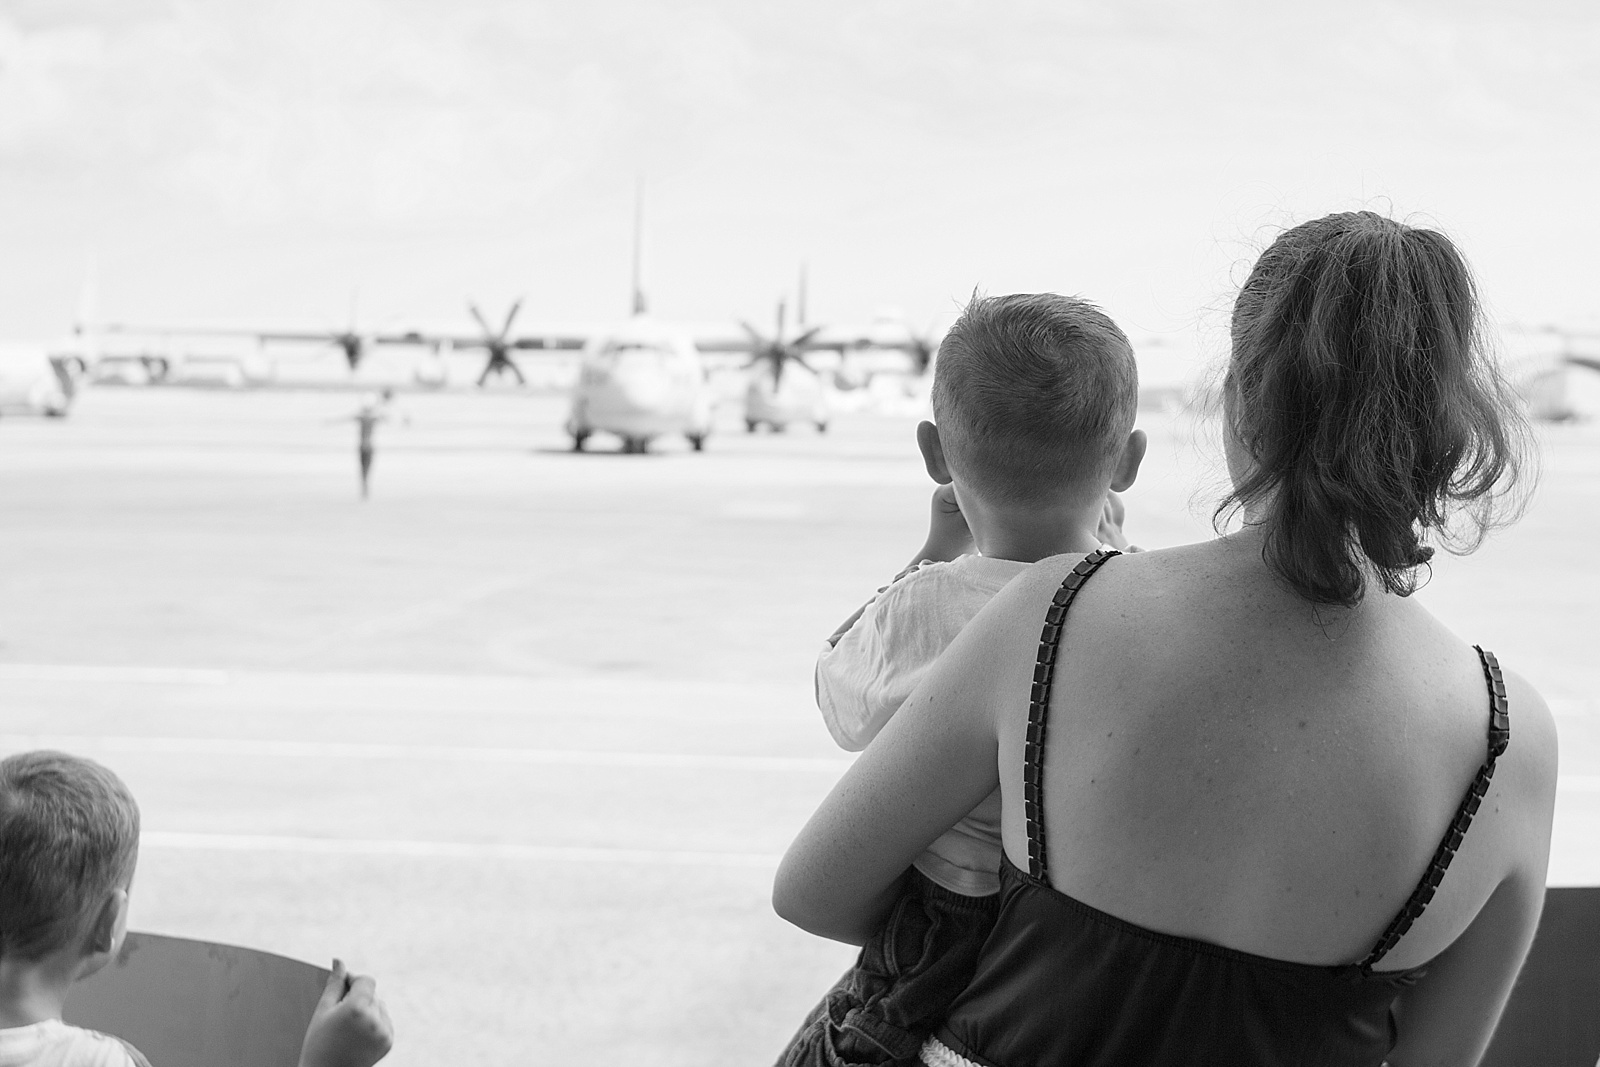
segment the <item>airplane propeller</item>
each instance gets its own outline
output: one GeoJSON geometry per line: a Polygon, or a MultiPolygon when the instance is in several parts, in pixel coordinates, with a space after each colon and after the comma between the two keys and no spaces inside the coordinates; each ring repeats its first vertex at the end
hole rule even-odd
{"type": "Polygon", "coordinates": [[[815,370],[806,360],[804,355],[808,344],[823,328],[819,326],[805,328],[793,338],[785,338],[786,303],[780,299],[777,308],[777,332],[770,338],[763,334],[748,322],[741,320],[740,325],[753,342],[751,360],[746,364],[746,368],[765,362],[772,373],[774,390],[780,385],[785,367],[792,361],[813,374],[815,370]]]}
{"type": "Polygon", "coordinates": [[[851,346],[858,349],[866,348],[897,350],[904,352],[911,358],[913,372],[919,376],[927,372],[934,357],[937,353],[942,339],[941,335],[932,327],[919,333],[907,325],[903,327],[904,340],[875,337],[858,340],[851,346]]]}
{"type": "Polygon", "coordinates": [[[520,384],[525,384],[525,379],[516,363],[511,359],[510,352],[515,343],[510,338],[512,327],[523,301],[519,298],[512,305],[501,328],[496,332],[474,302],[468,302],[469,310],[483,332],[483,345],[489,354],[477,384],[482,387],[491,375],[512,374],[520,384]]]}
{"type": "Polygon", "coordinates": [[[357,332],[356,324],[359,316],[359,304],[360,292],[358,287],[352,287],[350,299],[349,316],[349,326],[343,330],[328,331],[328,341],[341,350],[351,371],[356,371],[363,359],[371,339],[357,332]]]}
{"type": "Polygon", "coordinates": [[[356,370],[364,357],[368,343],[368,339],[350,330],[329,334],[329,341],[336,346],[341,349],[349,367],[352,372],[356,370]]]}
{"type": "Polygon", "coordinates": [[[908,331],[909,335],[907,351],[913,362],[915,373],[919,376],[926,374],[937,351],[939,346],[931,331],[926,331],[920,334],[908,331]]]}

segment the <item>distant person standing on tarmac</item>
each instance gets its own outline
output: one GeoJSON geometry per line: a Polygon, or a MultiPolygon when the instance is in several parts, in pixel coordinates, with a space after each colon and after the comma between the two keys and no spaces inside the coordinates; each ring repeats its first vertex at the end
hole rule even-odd
{"type": "Polygon", "coordinates": [[[360,475],[361,495],[363,501],[369,497],[370,474],[375,452],[375,429],[378,424],[389,420],[391,416],[390,407],[393,397],[393,390],[385,388],[378,396],[369,395],[353,418],[358,426],[358,455],[360,475]]]}

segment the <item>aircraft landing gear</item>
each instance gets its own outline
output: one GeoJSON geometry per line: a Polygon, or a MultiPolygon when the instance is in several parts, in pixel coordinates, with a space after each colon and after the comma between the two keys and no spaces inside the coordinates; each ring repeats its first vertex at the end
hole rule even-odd
{"type": "Polygon", "coordinates": [[[815,424],[818,434],[825,434],[828,429],[828,422],[824,421],[817,421],[815,424]]]}
{"type": "Polygon", "coordinates": [[[572,452],[580,452],[584,451],[586,442],[591,432],[585,429],[572,431],[572,452]]]}
{"type": "Polygon", "coordinates": [[[700,452],[704,450],[706,435],[703,433],[691,433],[686,435],[693,451],[700,452]]]}
{"type": "Polygon", "coordinates": [[[757,420],[746,418],[745,423],[748,433],[753,434],[757,431],[759,424],[757,420]]]}
{"type": "Polygon", "coordinates": [[[622,452],[628,454],[643,454],[648,452],[649,438],[642,437],[624,436],[622,452]]]}

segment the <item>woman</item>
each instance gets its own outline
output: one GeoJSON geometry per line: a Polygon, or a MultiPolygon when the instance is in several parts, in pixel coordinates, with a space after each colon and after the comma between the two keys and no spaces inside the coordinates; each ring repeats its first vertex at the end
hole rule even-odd
{"type": "Polygon", "coordinates": [[[1209,543],[1128,556],[1054,557],[1020,576],[976,618],[808,823],[781,864],[773,899],[780,914],[810,931],[857,945],[879,923],[896,881],[916,854],[1000,784],[1004,851],[1001,915],[973,981],[922,1053],[925,1063],[1025,1067],[1188,1064],[1461,1065],[1481,1058],[1535,930],[1543,897],[1556,778],[1556,736],[1547,707],[1528,684],[1450,632],[1409,596],[1432,551],[1420,539],[1447,535],[1461,514],[1480,535],[1516,473],[1523,430],[1481,349],[1477,303],[1468,269],[1445,237],[1360,212],[1330,216],[1285,232],[1260,258],[1236,301],[1224,407],[1226,454],[1243,528],[1209,543]]]}

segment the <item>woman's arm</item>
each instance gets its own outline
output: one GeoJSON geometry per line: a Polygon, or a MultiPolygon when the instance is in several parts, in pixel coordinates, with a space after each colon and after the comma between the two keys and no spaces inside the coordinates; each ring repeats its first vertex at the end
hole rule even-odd
{"type": "Polygon", "coordinates": [[[1078,558],[1059,557],[1065,564],[1041,563],[1015,579],[968,624],[820,806],[787,851],[775,880],[773,903],[779,915],[811,933],[860,945],[879,927],[898,894],[899,881],[915,858],[997,788],[997,716],[1020,690],[1023,702],[1046,606],[1061,576],[1078,558]]]}
{"type": "Polygon", "coordinates": [[[1500,759],[1485,806],[1512,819],[1506,839],[1515,843],[1506,875],[1464,932],[1430,964],[1427,974],[1395,1003],[1399,1038],[1387,1061],[1393,1067],[1454,1067],[1477,1064],[1484,1054],[1534,937],[1544,899],[1557,775],[1557,734],[1548,708],[1533,688],[1509,671],[1506,675],[1512,730],[1511,745],[1500,759]]]}

